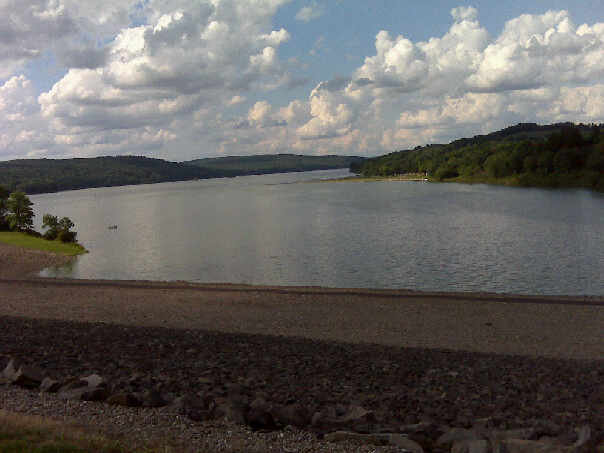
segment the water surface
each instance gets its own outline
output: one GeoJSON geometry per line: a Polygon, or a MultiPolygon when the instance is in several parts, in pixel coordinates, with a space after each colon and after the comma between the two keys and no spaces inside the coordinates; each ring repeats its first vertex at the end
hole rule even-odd
{"type": "Polygon", "coordinates": [[[167,280],[346,287],[405,288],[423,290],[474,291],[539,294],[604,294],[604,196],[584,190],[544,190],[493,186],[412,182],[302,182],[318,178],[342,176],[346,170],[297,173],[82,190],[32,196],[38,222],[45,212],[74,219],[80,242],[90,251],[67,269],[46,271],[43,275],[85,278],[167,280]]]}

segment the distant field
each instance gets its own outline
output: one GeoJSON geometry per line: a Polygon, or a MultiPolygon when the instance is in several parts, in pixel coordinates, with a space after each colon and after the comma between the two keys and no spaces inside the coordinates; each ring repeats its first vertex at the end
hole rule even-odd
{"type": "Polygon", "coordinates": [[[0,242],[26,248],[46,251],[71,256],[87,253],[86,249],[79,244],[63,243],[59,241],[51,241],[18,232],[0,232],[0,242]]]}

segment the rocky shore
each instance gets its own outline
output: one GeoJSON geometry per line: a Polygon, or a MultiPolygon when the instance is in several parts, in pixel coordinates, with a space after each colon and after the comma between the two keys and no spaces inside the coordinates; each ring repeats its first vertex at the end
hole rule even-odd
{"type": "MultiPolygon", "coordinates": [[[[264,335],[229,334],[217,332],[0,317],[1,366],[5,369],[10,357],[19,357],[56,381],[58,399],[101,400],[124,406],[159,406],[199,423],[224,420],[256,430],[296,429],[311,433],[316,440],[343,441],[366,445],[388,444],[383,435],[401,434],[427,452],[450,452],[455,444],[467,441],[484,441],[485,453],[496,446],[488,441],[494,434],[519,437],[521,448],[548,441],[552,449],[539,451],[595,451],[604,440],[604,361],[590,360],[581,361],[391,347],[376,345],[357,345],[264,335]],[[81,382],[81,378],[93,374],[102,377],[100,391],[86,395],[78,389],[94,390],[94,386],[81,382]],[[579,448],[576,444],[587,429],[588,439],[579,448]],[[454,438],[450,441],[442,442],[447,433],[454,438]]],[[[506,451],[530,451],[508,447],[506,451]]]]}

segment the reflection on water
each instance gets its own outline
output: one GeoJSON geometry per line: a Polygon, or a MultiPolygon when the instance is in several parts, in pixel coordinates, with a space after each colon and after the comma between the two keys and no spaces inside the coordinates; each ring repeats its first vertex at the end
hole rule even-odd
{"type": "Polygon", "coordinates": [[[377,182],[291,183],[344,175],[346,171],[324,171],[85,190],[33,196],[38,222],[46,212],[74,219],[80,240],[91,253],[79,257],[70,268],[46,271],[44,275],[83,278],[170,280],[348,287],[405,288],[429,290],[509,292],[544,294],[604,294],[604,196],[586,191],[525,189],[481,185],[437,184],[418,182],[377,182]]]}

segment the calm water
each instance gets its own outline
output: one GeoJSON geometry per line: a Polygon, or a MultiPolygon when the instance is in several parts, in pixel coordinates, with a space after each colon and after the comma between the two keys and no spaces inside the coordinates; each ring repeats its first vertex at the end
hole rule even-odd
{"type": "Polygon", "coordinates": [[[79,278],[169,280],[348,287],[406,288],[428,290],[511,292],[542,294],[604,294],[604,196],[586,191],[525,189],[481,185],[437,184],[414,182],[301,183],[312,179],[343,175],[347,171],[327,171],[84,190],[33,196],[38,222],[45,212],[74,219],[80,240],[91,252],[79,258],[71,268],[44,273],[79,278]],[[106,228],[110,225],[119,225],[115,231],[106,228]]]}

